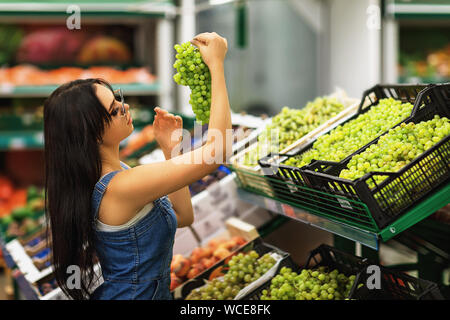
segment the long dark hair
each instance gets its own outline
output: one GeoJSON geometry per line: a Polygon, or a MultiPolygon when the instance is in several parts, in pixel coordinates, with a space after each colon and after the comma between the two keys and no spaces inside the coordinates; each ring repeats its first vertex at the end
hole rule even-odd
{"type": "Polygon", "coordinates": [[[44,103],[45,176],[45,190],[46,216],[49,223],[47,232],[51,232],[52,260],[55,276],[58,284],[65,294],[76,300],[88,299],[91,286],[95,280],[94,266],[96,257],[94,245],[95,235],[91,199],[94,187],[101,175],[102,166],[99,148],[105,128],[111,121],[111,117],[96,95],[95,84],[101,84],[112,90],[111,86],[106,81],[99,79],[74,80],[57,88],[44,103]],[[73,274],[67,273],[67,268],[72,265],[79,266],[81,273],[81,288],[71,289],[67,285],[67,280],[73,274]]]}

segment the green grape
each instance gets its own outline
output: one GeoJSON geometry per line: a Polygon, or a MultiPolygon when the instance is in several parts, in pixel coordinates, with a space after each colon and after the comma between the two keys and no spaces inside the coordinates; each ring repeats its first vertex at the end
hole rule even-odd
{"type": "MultiPolygon", "coordinates": [[[[378,105],[372,107],[366,112],[361,114],[354,119],[336,127],[328,133],[319,137],[313,144],[312,148],[296,157],[289,158],[285,163],[290,166],[298,167],[302,167],[308,164],[313,160],[322,160],[338,162],[342,160],[388,130],[408,117],[412,111],[413,105],[396,100],[392,98],[380,100],[378,105]]],[[[353,166],[355,171],[361,172],[367,170],[371,167],[371,163],[366,161],[354,162],[350,165],[353,166]]]]}
{"type": "Polygon", "coordinates": [[[335,116],[345,108],[337,99],[328,97],[317,97],[314,101],[308,102],[303,109],[295,109],[287,107],[283,107],[280,113],[273,117],[271,123],[267,125],[265,129],[258,137],[258,141],[256,147],[244,155],[243,164],[249,166],[253,166],[257,165],[257,161],[271,152],[277,152],[281,151],[325,122],[335,116]]]}
{"type": "MultiPolygon", "coordinates": [[[[432,120],[420,122],[416,124],[412,123],[404,123],[388,131],[388,133],[379,138],[378,142],[372,145],[364,151],[352,157],[344,170],[342,170],[339,176],[346,179],[353,180],[357,179],[370,172],[396,172],[420,155],[435,144],[450,134],[450,121],[445,117],[440,117],[436,115],[432,120]]],[[[369,187],[373,187],[387,178],[387,176],[381,175],[374,175],[374,183],[370,178],[368,181],[369,187]]],[[[390,193],[395,197],[387,199],[392,203],[400,200],[394,191],[390,193]]]]}
{"type": "MultiPolygon", "coordinates": [[[[257,280],[261,274],[253,272],[257,267],[262,266],[265,268],[270,268],[276,263],[275,259],[268,254],[261,257],[259,255],[256,251],[252,250],[247,254],[240,253],[231,258],[228,265],[229,267],[228,271],[221,280],[215,279],[208,282],[205,286],[198,289],[195,289],[188,295],[187,300],[198,299],[216,299],[220,300],[229,299],[233,299],[239,292],[243,288],[250,283],[257,280]]],[[[286,297],[290,298],[294,294],[292,288],[285,286],[283,293],[280,297],[286,297]]]]}
{"type": "Polygon", "coordinates": [[[175,56],[177,60],[175,62],[173,66],[178,72],[172,77],[176,83],[185,86],[189,86],[191,90],[191,93],[189,102],[191,105],[197,121],[203,124],[209,122],[210,108],[211,101],[209,100],[211,88],[211,79],[208,67],[204,63],[198,48],[194,47],[189,41],[182,44],[176,44],[174,47],[177,53],[175,56]],[[207,100],[201,96],[209,97],[207,100]]]}
{"type": "Polygon", "coordinates": [[[348,295],[356,276],[352,275],[348,278],[343,274],[341,274],[336,270],[329,272],[327,267],[321,267],[317,269],[304,269],[298,274],[289,268],[283,267],[278,274],[272,278],[269,288],[264,290],[261,299],[266,300],[282,300],[286,299],[305,300],[339,300],[348,295]],[[337,280],[342,284],[338,286],[337,280]]]}

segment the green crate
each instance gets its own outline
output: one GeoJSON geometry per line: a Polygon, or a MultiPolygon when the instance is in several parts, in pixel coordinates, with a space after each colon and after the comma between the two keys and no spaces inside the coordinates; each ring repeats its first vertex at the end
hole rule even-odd
{"type": "Polygon", "coordinates": [[[236,179],[238,186],[245,190],[263,197],[272,199],[304,210],[314,215],[349,226],[355,227],[376,235],[380,239],[386,241],[419,222],[450,202],[450,183],[437,190],[389,225],[383,228],[379,228],[372,216],[370,209],[366,204],[361,201],[350,199],[337,195],[330,194],[307,187],[297,185],[290,181],[283,180],[273,176],[265,176],[241,170],[235,167],[229,166],[232,170],[246,176],[247,181],[252,181],[252,183],[243,185],[238,178],[236,179]],[[253,188],[252,185],[259,185],[264,187],[258,188],[253,188]],[[265,187],[269,185],[274,188],[265,187]],[[334,202],[329,200],[334,198],[334,202]]]}

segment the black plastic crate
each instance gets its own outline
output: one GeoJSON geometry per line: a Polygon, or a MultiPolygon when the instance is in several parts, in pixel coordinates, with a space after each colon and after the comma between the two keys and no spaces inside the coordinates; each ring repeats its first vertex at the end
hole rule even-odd
{"type": "MultiPolygon", "coordinates": [[[[289,253],[283,251],[278,248],[267,243],[263,242],[261,238],[256,238],[256,239],[248,243],[241,248],[235,251],[229,256],[203,272],[196,277],[185,282],[175,289],[172,293],[175,299],[184,299],[188,296],[191,291],[204,285],[209,278],[212,272],[218,268],[224,266],[228,262],[229,258],[242,252],[248,252],[254,250],[261,256],[267,253],[271,252],[275,252],[281,255],[283,260],[289,258],[289,253]]],[[[284,262],[282,261],[280,264],[284,262]]]]}
{"type": "MultiPolygon", "coordinates": [[[[284,266],[290,267],[295,272],[299,273],[303,269],[311,269],[325,266],[332,270],[336,269],[347,276],[354,275],[356,276],[354,285],[349,296],[350,297],[360,272],[365,269],[368,264],[367,259],[346,253],[328,245],[323,244],[311,251],[306,263],[303,268],[297,267],[290,259],[285,261],[284,266]]],[[[271,280],[270,280],[248,295],[245,299],[252,300],[259,300],[262,295],[262,291],[269,288],[271,284],[271,280]]],[[[276,274],[278,274],[282,267],[280,264],[276,274]]]]}
{"type": "Polygon", "coordinates": [[[388,267],[378,266],[380,270],[380,285],[379,289],[375,288],[369,289],[367,286],[368,282],[373,285],[374,281],[369,278],[375,275],[373,270],[368,270],[367,268],[357,275],[354,285],[350,293],[351,299],[362,300],[442,300],[444,299],[439,289],[438,285],[430,281],[425,280],[413,277],[403,273],[391,270],[388,267]]]}
{"type": "MultiPolygon", "coordinates": [[[[327,189],[323,195],[313,194],[306,189],[302,189],[302,187],[311,187],[315,189],[315,186],[308,183],[303,175],[304,170],[308,165],[301,168],[289,166],[281,163],[292,157],[298,156],[311,149],[317,138],[308,144],[299,149],[295,149],[286,154],[270,154],[259,161],[261,167],[265,176],[270,177],[270,179],[266,179],[272,188],[276,197],[283,201],[289,201],[294,202],[299,206],[318,212],[323,212],[328,216],[336,217],[339,220],[367,230],[376,231],[377,228],[374,220],[367,212],[364,203],[350,203],[344,199],[340,199],[334,196],[327,195],[328,191],[327,189]]],[[[418,94],[428,86],[424,84],[408,85],[381,85],[379,84],[365,91],[357,113],[348,119],[346,122],[353,120],[363,113],[367,112],[370,108],[379,104],[379,100],[387,98],[393,98],[404,103],[408,102],[415,105],[411,114],[419,109],[427,111],[426,106],[431,102],[424,97],[418,101],[418,94]]],[[[348,161],[357,151],[349,155],[342,161],[348,161]]],[[[328,171],[329,167],[323,169],[328,171]]],[[[321,163],[328,163],[324,161],[321,163]]]]}
{"type": "MultiPolygon", "coordinates": [[[[378,105],[380,100],[388,98],[391,98],[402,101],[404,103],[408,102],[414,105],[413,111],[416,107],[416,101],[419,93],[428,86],[424,84],[387,85],[378,84],[364,92],[357,113],[341,124],[341,126],[348,122],[353,120],[370,110],[371,107],[378,105]]],[[[265,175],[274,176],[279,178],[282,180],[289,180],[300,186],[307,186],[303,180],[301,173],[302,168],[292,167],[281,163],[292,157],[295,157],[300,155],[311,149],[317,138],[299,149],[295,149],[285,154],[272,153],[258,161],[265,175]],[[280,157],[278,160],[275,158],[280,157]]],[[[345,160],[353,155],[349,154],[345,160]]]]}
{"type": "MultiPolygon", "coordinates": [[[[380,230],[385,227],[433,192],[450,182],[450,136],[447,136],[397,172],[371,172],[353,181],[338,177],[340,173],[345,168],[352,157],[364,151],[373,144],[377,143],[380,138],[377,138],[350,156],[338,163],[326,161],[314,161],[309,165],[302,168],[301,172],[304,180],[308,186],[326,193],[357,201],[362,201],[369,209],[372,217],[380,230]],[[386,176],[385,180],[378,184],[375,180],[374,176],[386,176]],[[369,183],[373,183],[374,187],[370,188],[369,183]]],[[[431,85],[420,93],[410,118],[403,122],[407,123],[416,123],[432,119],[435,115],[444,116],[450,119],[450,83],[440,85],[431,85]]],[[[327,205],[342,205],[357,215],[361,209],[353,206],[349,203],[343,203],[343,200],[330,196],[322,201],[327,205]]]]}

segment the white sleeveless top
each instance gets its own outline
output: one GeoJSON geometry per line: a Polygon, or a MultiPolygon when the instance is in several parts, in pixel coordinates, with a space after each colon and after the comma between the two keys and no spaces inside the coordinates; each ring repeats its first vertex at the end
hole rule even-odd
{"type": "Polygon", "coordinates": [[[128,228],[136,224],[143,218],[148,214],[153,207],[153,203],[149,203],[141,209],[136,215],[127,222],[124,224],[116,226],[109,225],[102,223],[98,218],[97,221],[97,229],[98,231],[109,232],[113,232],[123,230],[128,228]]]}

